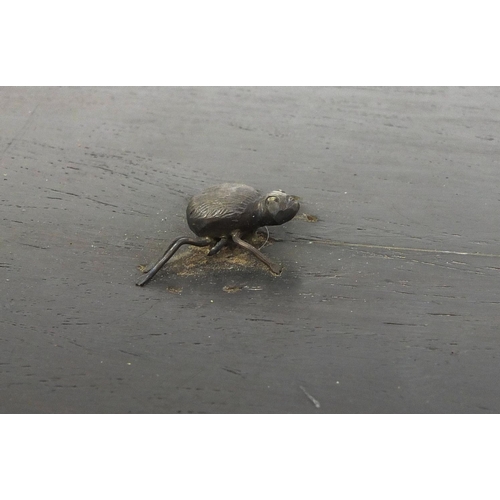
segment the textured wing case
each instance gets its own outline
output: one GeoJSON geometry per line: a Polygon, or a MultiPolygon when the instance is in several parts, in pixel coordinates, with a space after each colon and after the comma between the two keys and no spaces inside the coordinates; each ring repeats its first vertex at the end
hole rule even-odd
{"type": "Polygon", "coordinates": [[[186,212],[188,224],[192,231],[199,236],[221,236],[239,228],[242,221],[242,217],[247,207],[261,197],[260,193],[252,187],[239,184],[233,184],[225,183],[208,189],[193,197],[189,203],[186,212]]]}

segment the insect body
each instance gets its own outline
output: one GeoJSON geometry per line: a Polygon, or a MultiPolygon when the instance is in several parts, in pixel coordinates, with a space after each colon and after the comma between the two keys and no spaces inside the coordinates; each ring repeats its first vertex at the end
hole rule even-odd
{"type": "Polygon", "coordinates": [[[192,198],[187,207],[186,214],[188,225],[199,238],[179,237],[173,241],[156,264],[149,269],[143,270],[146,274],[137,281],[137,286],[143,286],[149,282],[182,245],[207,246],[213,246],[207,255],[214,255],[231,241],[237,245],[248,250],[269,267],[272,272],[278,275],[281,271],[281,267],[275,264],[256,248],[242,239],[243,235],[253,232],[260,227],[271,225],[280,225],[292,219],[297,213],[300,207],[296,198],[280,191],[272,191],[264,196],[252,187],[241,184],[224,183],[209,188],[192,198]]]}

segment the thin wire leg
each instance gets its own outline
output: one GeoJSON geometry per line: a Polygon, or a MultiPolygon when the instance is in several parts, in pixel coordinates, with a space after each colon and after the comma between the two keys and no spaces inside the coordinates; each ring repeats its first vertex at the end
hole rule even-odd
{"type": "MultiPolygon", "coordinates": [[[[164,257],[177,242],[186,237],[179,237],[175,239],[174,239],[164,252],[165,253],[162,255],[162,259],[164,257]]],[[[156,263],[151,263],[148,265],[140,268],[143,273],[147,273],[154,267],[156,263]]]]}
{"type": "Polygon", "coordinates": [[[219,252],[222,248],[228,244],[228,240],[227,237],[222,237],[210,250],[208,254],[208,256],[210,256],[214,255],[219,252]]]}
{"type": "Polygon", "coordinates": [[[143,286],[147,284],[168,261],[182,245],[186,245],[186,244],[200,247],[209,245],[213,243],[212,238],[205,238],[196,240],[186,237],[180,237],[173,241],[163,255],[153,267],[143,276],[136,283],[137,286],[143,286]]]}
{"type": "Polygon", "coordinates": [[[279,275],[282,269],[280,265],[273,262],[266,256],[256,248],[250,244],[241,239],[239,233],[235,231],[232,235],[233,241],[239,246],[248,250],[261,261],[269,267],[269,268],[274,274],[279,275]]]}

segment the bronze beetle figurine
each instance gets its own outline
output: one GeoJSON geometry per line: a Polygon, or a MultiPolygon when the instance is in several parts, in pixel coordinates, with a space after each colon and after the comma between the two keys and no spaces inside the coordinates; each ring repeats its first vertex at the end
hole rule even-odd
{"type": "Polygon", "coordinates": [[[208,255],[214,255],[231,241],[237,245],[248,250],[269,267],[274,274],[280,274],[282,268],[270,260],[261,251],[242,239],[243,235],[253,232],[260,227],[272,225],[280,225],[291,220],[297,213],[300,207],[297,197],[288,195],[281,191],[273,191],[263,196],[260,192],[249,186],[241,184],[225,183],[208,188],[191,199],[187,207],[186,214],[188,224],[190,228],[199,238],[179,237],[172,242],[158,262],[151,267],[143,270],[146,274],[140,278],[136,284],[141,287],[147,284],[182,245],[207,246],[212,246],[208,255]]]}

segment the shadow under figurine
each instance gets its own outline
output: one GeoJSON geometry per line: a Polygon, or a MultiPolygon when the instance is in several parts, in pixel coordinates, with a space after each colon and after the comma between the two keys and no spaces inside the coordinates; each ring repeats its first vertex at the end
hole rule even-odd
{"type": "Polygon", "coordinates": [[[143,270],[146,274],[140,278],[136,284],[140,286],[146,285],[175,253],[182,245],[211,246],[208,256],[214,255],[231,241],[237,245],[249,251],[270,268],[274,274],[280,274],[282,267],[274,263],[259,250],[247,242],[242,240],[242,236],[248,233],[252,233],[260,227],[274,225],[280,225],[289,221],[296,215],[300,207],[296,197],[287,194],[281,191],[272,191],[264,196],[252,187],[241,184],[224,183],[207,189],[191,199],[187,207],[186,214],[188,224],[190,228],[199,238],[179,237],[172,242],[158,262],[151,267],[143,270]]]}

